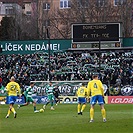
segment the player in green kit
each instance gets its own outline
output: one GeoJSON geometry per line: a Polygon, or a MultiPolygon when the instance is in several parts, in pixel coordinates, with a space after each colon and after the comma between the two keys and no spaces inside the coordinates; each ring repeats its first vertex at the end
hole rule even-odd
{"type": "Polygon", "coordinates": [[[33,104],[34,109],[34,113],[36,113],[40,111],[36,110],[36,103],[32,97],[34,84],[35,83],[31,82],[30,85],[26,90],[25,92],[24,90],[24,94],[26,98],[26,103],[22,104],[23,105],[18,105],[18,109],[21,107],[29,105],[30,102],[34,103],[33,104]]]}
{"type": "Polygon", "coordinates": [[[2,78],[0,78],[0,96],[7,96],[5,87],[2,85],[2,78]]]}
{"type": "Polygon", "coordinates": [[[91,80],[88,84],[87,89],[88,87],[88,92],[89,96],[91,93],[91,98],[90,102],[91,106],[90,111],[90,122],[93,122],[94,116],[94,107],[97,102],[98,102],[98,103],[100,106],[103,119],[103,122],[106,122],[106,111],[104,107],[104,92],[102,82],[98,79],[98,75],[96,74],[95,74],[92,76],[93,80],[91,80]]]}
{"type": "Polygon", "coordinates": [[[53,86],[51,81],[50,81],[48,86],[46,88],[46,93],[48,98],[48,102],[43,106],[44,110],[48,104],[51,103],[51,110],[54,110],[53,103],[54,105],[54,93],[53,95],[54,91],[54,86],[53,86]]]}

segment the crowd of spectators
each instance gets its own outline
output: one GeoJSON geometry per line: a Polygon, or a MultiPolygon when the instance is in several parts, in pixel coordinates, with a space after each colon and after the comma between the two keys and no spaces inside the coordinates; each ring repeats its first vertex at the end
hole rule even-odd
{"type": "Polygon", "coordinates": [[[9,80],[11,76],[16,76],[14,77],[18,80],[17,81],[21,86],[25,85],[29,85],[30,80],[31,81],[47,81],[48,79],[54,81],[62,81],[83,80],[87,80],[91,79],[92,74],[96,72],[98,73],[100,78],[103,82],[109,86],[113,84],[114,85],[133,85],[133,51],[127,52],[102,52],[101,54],[97,52],[92,53],[88,52],[76,52],[78,53],[70,52],[64,52],[60,51],[58,52],[54,52],[50,57],[50,66],[49,65],[49,55],[46,53],[40,52],[34,54],[24,55],[0,55],[0,77],[1,77],[3,81],[2,83],[4,87],[9,81],[9,80]],[[50,68],[50,72],[49,73],[49,68],[50,68]],[[99,57],[100,54],[100,59],[99,57]]]}

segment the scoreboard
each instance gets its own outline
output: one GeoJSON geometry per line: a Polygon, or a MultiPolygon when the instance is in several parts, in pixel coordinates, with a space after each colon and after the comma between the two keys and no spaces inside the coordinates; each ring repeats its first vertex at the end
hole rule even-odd
{"type": "Polygon", "coordinates": [[[121,45],[121,24],[119,23],[94,23],[92,24],[72,24],[71,28],[72,32],[71,31],[72,41],[72,48],[99,48],[99,42],[103,48],[114,47],[120,47],[121,45]]]}
{"type": "Polygon", "coordinates": [[[115,43],[105,43],[107,44],[103,43],[99,44],[100,43],[72,43],[71,48],[76,48],[83,49],[81,48],[93,49],[91,48],[95,49],[93,48],[99,49],[99,47],[105,49],[104,48],[110,49],[108,48],[120,48],[121,47],[121,43],[119,42],[115,43]],[[100,45],[101,46],[99,46],[99,45],[100,45]]]}

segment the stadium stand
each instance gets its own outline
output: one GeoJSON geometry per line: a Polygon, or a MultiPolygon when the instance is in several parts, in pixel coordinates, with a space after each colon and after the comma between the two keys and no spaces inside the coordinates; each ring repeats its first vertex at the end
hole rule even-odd
{"type": "MultiPolygon", "coordinates": [[[[55,81],[63,81],[82,80],[87,80],[91,79],[92,74],[96,72],[99,73],[99,76],[103,83],[105,83],[110,86],[111,84],[118,85],[133,85],[133,53],[131,52],[113,52],[109,51],[111,52],[102,52],[101,54],[100,61],[99,60],[99,53],[79,52],[81,53],[65,52],[54,52],[50,57],[50,80],[55,81]]],[[[30,80],[35,81],[46,81],[48,80],[49,68],[49,57],[47,53],[41,53],[37,52],[39,53],[28,55],[0,55],[0,77],[1,77],[3,81],[2,85],[6,85],[9,80],[11,76],[15,76],[15,77],[20,85],[28,85],[30,80]]]]}

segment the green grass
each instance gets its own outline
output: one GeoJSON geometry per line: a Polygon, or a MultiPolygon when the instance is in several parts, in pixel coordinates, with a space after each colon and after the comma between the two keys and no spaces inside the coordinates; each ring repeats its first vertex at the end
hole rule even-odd
{"type": "MultiPolygon", "coordinates": [[[[18,114],[16,120],[14,117],[13,119],[13,114],[10,115],[10,118],[6,119],[5,118],[7,112],[8,106],[9,105],[0,105],[0,133],[132,133],[133,131],[133,105],[129,104],[119,104],[105,105],[105,106],[107,113],[107,122],[105,123],[102,122],[101,112],[99,107],[100,106],[96,105],[95,110],[95,116],[94,121],[93,123],[89,123],[89,111],[90,105],[87,105],[87,106],[82,116],[77,115],[77,105],[75,104],[60,104],[57,106],[55,106],[55,110],[53,111],[50,110],[50,106],[47,106],[47,107],[44,113],[38,113],[34,114],[32,105],[26,106],[28,107],[23,107],[18,110],[16,109],[17,113],[18,114]]],[[[37,107],[38,109],[42,108],[43,105],[38,104],[37,107]]],[[[17,105],[14,107],[17,108],[17,105]]]]}

